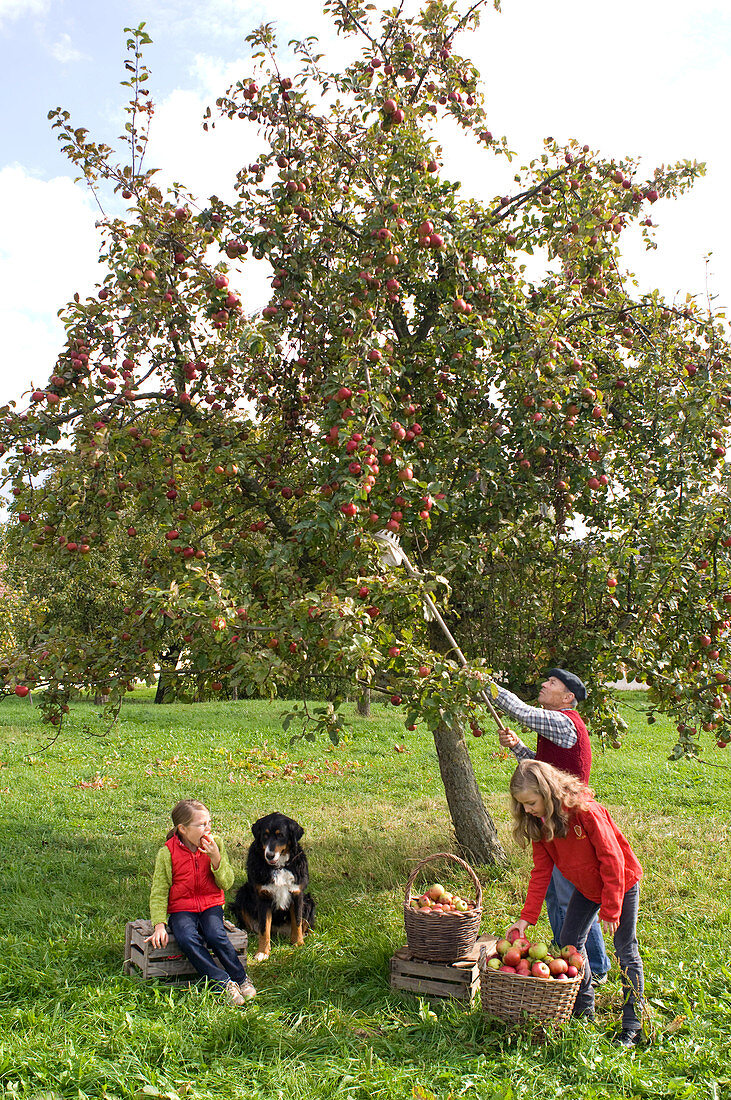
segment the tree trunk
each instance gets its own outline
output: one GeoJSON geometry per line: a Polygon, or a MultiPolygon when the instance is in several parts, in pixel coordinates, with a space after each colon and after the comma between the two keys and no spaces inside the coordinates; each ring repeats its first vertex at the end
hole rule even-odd
{"type": "Polygon", "coordinates": [[[160,669],[154,704],[160,704],[164,703],[174,696],[175,671],[182,651],[180,647],[173,646],[165,654],[160,657],[160,669]]]}
{"type": "Polygon", "coordinates": [[[505,852],[499,840],[495,823],[485,806],[477,783],[467,745],[462,731],[442,723],[434,730],[434,739],[442,778],[458,847],[467,860],[479,864],[491,864],[504,865],[507,861],[505,852]]]}
{"type": "Polygon", "coordinates": [[[371,713],[371,694],[370,687],[366,686],[363,689],[357,700],[357,712],[360,717],[370,717],[371,713]]]}

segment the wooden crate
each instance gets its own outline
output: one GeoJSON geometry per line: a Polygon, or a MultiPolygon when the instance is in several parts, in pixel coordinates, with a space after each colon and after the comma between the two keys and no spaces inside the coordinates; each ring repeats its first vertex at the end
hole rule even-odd
{"type": "Polygon", "coordinates": [[[470,1003],[479,988],[479,973],[478,962],[481,945],[485,945],[490,954],[496,942],[495,937],[482,937],[468,954],[452,963],[426,961],[414,958],[408,947],[403,947],[396,951],[390,962],[390,984],[392,988],[411,992],[426,997],[450,998],[470,1003]]]}
{"type": "MultiPolygon", "coordinates": [[[[140,919],[127,923],[125,933],[124,971],[129,974],[136,969],[144,979],[161,977],[184,978],[194,976],[198,973],[185,956],[170,932],[166,947],[156,949],[144,940],[152,934],[153,926],[149,920],[140,919]]],[[[247,939],[246,932],[235,927],[231,922],[224,920],[224,924],[230,940],[244,967],[246,967],[247,939]]]]}

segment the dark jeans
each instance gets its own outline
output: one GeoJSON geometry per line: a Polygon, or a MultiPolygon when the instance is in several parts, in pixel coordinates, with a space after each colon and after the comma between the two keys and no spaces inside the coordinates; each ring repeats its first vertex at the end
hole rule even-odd
{"type": "Polygon", "coordinates": [[[228,937],[223,922],[223,906],[213,906],[199,913],[189,912],[168,913],[168,925],[182,951],[200,974],[207,977],[223,988],[230,979],[240,984],[246,980],[247,973],[228,937]],[[217,964],[208,948],[215,952],[224,968],[217,964]]]}
{"type": "MultiPolygon", "coordinates": [[[[561,873],[555,865],[545,899],[547,912],[555,943],[559,943],[568,903],[574,890],[574,886],[561,873]]],[[[611,963],[606,951],[602,931],[596,919],[587,933],[586,950],[593,975],[602,975],[609,971],[611,963]]]]}
{"type": "MultiPolygon", "coordinates": [[[[644,990],[643,964],[639,953],[636,929],[639,901],[639,884],[635,884],[624,896],[619,925],[614,935],[614,944],[621,971],[621,978],[624,997],[622,1019],[622,1028],[634,1031],[642,1026],[637,1002],[641,1002],[644,990]]],[[[567,907],[560,942],[561,946],[574,944],[584,956],[585,964],[581,983],[574,1008],[574,1015],[583,1015],[594,1011],[594,990],[591,984],[591,969],[586,954],[585,946],[588,932],[598,913],[600,907],[575,889],[567,907]]]]}

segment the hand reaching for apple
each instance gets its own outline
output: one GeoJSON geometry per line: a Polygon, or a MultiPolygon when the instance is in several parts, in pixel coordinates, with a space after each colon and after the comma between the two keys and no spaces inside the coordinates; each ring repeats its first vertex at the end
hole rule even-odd
{"type": "Polygon", "coordinates": [[[200,837],[199,847],[204,853],[208,855],[211,861],[211,867],[214,871],[218,869],[221,861],[221,853],[215,841],[210,834],[205,834],[200,837]]]}
{"type": "Polygon", "coordinates": [[[528,922],[523,919],[517,919],[506,932],[505,938],[511,941],[516,938],[525,936],[525,932],[528,926],[528,922]],[[512,935],[514,931],[517,935],[512,935]]]}

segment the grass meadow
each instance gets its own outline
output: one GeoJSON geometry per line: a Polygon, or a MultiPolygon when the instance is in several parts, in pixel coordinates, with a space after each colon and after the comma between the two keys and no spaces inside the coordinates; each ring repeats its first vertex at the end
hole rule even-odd
{"type": "MultiPolygon", "coordinates": [[[[667,762],[674,735],[666,723],[646,724],[642,694],[624,693],[620,703],[630,728],[621,750],[595,751],[593,785],[631,841],[645,869],[639,926],[653,1043],[629,1055],[612,1046],[621,998],[616,969],[597,998],[598,1027],[573,1022],[556,1032],[502,1025],[483,1016],[478,997],[471,1008],[390,990],[389,956],[405,942],[401,907],[405,882],[416,860],[454,847],[433,744],[426,730],[406,734],[395,708],[377,705],[367,720],[353,714],[342,744],[292,742],[280,725],[287,703],[248,702],[153,706],[147,690],[129,695],[115,730],[107,731],[92,704],[78,704],[55,744],[29,701],[4,699],[0,706],[0,1094],[7,1098],[157,1098],[415,1100],[508,1099],[731,1098],[731,788],[730,754],[709,746],[702,761],[667,762]],[[253,819],[277,808],[303,823],[318,911],[317,929],[300,950],[278,941],[267,962],[248,964],[260,996],[243,1011],[232,1009],[201,987],[142,980],[122,973],[125,922],[146,915],[153,858],[166,833],[171,805],[187,795],[202,799],[210,809],[241,880],[253,819]]],[[[506,789],[512,768],[492,734],[469,742],[476,773],[511,860],[508,869],[475,868],[484,887],[482,932],[501,933],[519,912],[528,875],[528,856],[510,842],[506,789]]]]}

